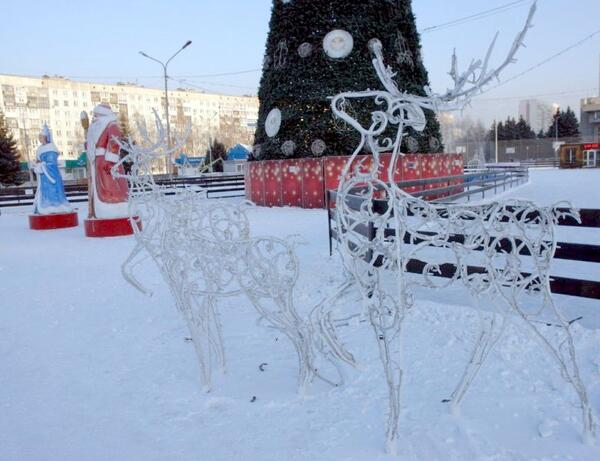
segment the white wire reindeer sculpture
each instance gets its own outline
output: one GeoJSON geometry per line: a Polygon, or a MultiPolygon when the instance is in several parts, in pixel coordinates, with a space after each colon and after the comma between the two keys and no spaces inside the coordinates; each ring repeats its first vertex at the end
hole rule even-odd
{"type": "MultiPolygon", "coordinates": [[[[127,154],[120,162],[131,162],[131,173],[124,176],[130,183],[129,204],[137,245],[122,266],[124,278],[144,294],[151,294],[135,277],[134,268],[149,257],[155,262],[171,292],[177,307],[186,320],[200,364],[203,386],[208,392],[211,388],[211,370],[214,361],[225,371],[226,365],[222,329],[217,308],[218,300],[229,297],[244,296],[268,325],[284,334],[292,343],[298,355],[300,392],[305,391],[315,377],[336,385],[317,368],[317,359],[322,356],[331,363],[332,354],[325,353],[326,342],[315,339],[311,323],[303,320],[296,311],[293,296],[299,270],[294,244],[274,237],[251,237],[249,223],[243,205],[208,200],[191,187],[174,191],[156,184],[152,176],[151,165],[158,158],[169,157],[185,143],[181,142],[171,149],[166,149],[166,136],[160,120],[156,117],[158,140],[152,143],[144,131],[145,146],[128,142],[121,142],[121,147],[127,154]]],[[[115,167],[113,174],[119,174],[115,167]]]]}
{"type": "MultiPolygon", "coordinates": [[[[387,428],[387,450],[395,453],[399,430],[400,394],[403,373],[399,340],[404,319],[414,303],[413,289],[417,286],[440,289],[455,283],[463,283],[477,305],[484,296],[492,301],[493,308],[488,312],[477,309],[480,320],[480,332],[464,374],[448,401],[455,412],[493,347],[501,337],[507,321],[516,319],[538,340],[576,393],[582,410],[584,439],[592,440],[594,436],[594,421],[585,386],[580,376],[571,328],[554,303],[550,289],[550,265],[556,249],[555,226],[561,214],[553,208],[542,208],[529,201],[511,200],[479,205],[449,204],[432,204],[404,192],[392,180],[385,182],[379,176],[383,166],[380,153],[392,151],[387,177],[394,178],[405,128],[423,131],[426,125],[424,110],[455,110],[463,107],[514,60],[532,23],[536,7],[534,2],[525,25],[516,38],[504,62],[493,70],[488,64],[496,41],[496,34],[484,60],[472,62],[465,72],[459,72],[455,53],[450,74],[456,86],[440,96],[425,88],[426,96],[408,94],[399,90],[393,79],[395,75],[384,63],[381,43],[375,39],[369,43],[375,70],[385,90],[342,93],[332,99],[332,111],[361,134],[361,141],[344,168],[336,196],[336,227],[343,264],[361,295],[364,312],[374,331],[389,391],[389,414],[387,428]],[[365,125],[344,110],[347,101],[360,99],[374,102],[377,108],[365,125]],[[532,319],[543,315],[558,326],[559,344],[555,345],[547,332],[532,319]],[[366,149],[373,153],[372,165],[365,173],[363,165],[354,168],[356,157],[366,149]],[[383,288],[384,271],[396,271],[397,295],[383,288]],[[541,301],[535,310],[522,301],[525,295],[541,301]],[[374,228],[374,238],[363,238],[360,229],[374,228]],[[375,199],[383,195],[387,204],[383,209],[375,207],[375,199]],[[442,283],[436,276],[444,273],[447,278],[442,283]],[[421,263],[418,256],[434,262],[421,263]],[[408,268],[415,272],[419,275],[408,275],[408,268]],[[395,136],[387,134],[397,128],[395,136]]],[[[335,321],[324,303],[314,311],[322,336],[336,342],[335,321]]],[[[339,360],[354,364],[354,356],[340,348],[332,348],[339,360]]],[[[347,284],[340,289],[339,295],[347,288],[347,284]]],[[[578,219],[577,211],[569,215],[578,219]]]]}

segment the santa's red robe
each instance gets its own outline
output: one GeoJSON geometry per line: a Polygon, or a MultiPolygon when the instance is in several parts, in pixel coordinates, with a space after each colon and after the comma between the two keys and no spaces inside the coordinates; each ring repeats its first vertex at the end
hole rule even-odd
{"type": "MultiPolygon", "coordinates": [[[[111,173],[111,168],[120,160],[119,153],[119,147],[114,138],[120,139],[123,135],[117,122],[113,122],[108,125],[99,138],[96,144],[95,157],[95,180],[96,190],[99,200],[105,203],[114,203],[127,202],[128,198],[128,185],[125,179],[115,179],[111,173]]],[[[119,173],[124,174],[123,167],[119,166],[119,173]]]]}

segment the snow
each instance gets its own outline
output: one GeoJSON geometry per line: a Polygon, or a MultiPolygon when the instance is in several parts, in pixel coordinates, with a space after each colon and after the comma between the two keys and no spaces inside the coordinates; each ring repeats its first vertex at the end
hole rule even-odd
{"type": "MultiPolygon", "coordinates": [[[[205,460],[209,461],[354,460],[600,460],[600,441],[596,447],[580,443],[580,416],[575,396],[538,345],[514,325],[492,353],[465,400],[461,415],[453,416],[441,401],[448,397],[460,375],[476,333],[477,317],[459,288],[439,292],[421,291],[404,329],[405,371],[398,459],[384,453],[384,435],[387,395],[374,339],[365,324],[340,329],[344,342],[361,362],[361,371],[348,370],[348,385],[335,390],[317,382],[307,398],[296,394],[296,355],[285,338],[257,323],[253,308],[241,297],[221,302],[229,374],[215,374],[215,390],[209,395],[201,391],[199,371],[187,332],[156,269],[151,264],[140,270],[140,278],[156,293],[150,299],[138,293],[122,279],[119,266],[133,246],[133,238],[99,240],[85,239],[81,228],[39,233],[27,229],[28,208],[2,209],[0,229],[0,460],[205,460]]],[[[328,257],[326,212],[318,210],[256,208],[249,211],[254,235],[300,235],[307,243],[298,247],[302,271],[296,294],[298,309],[305,314],[341,280],[338,259],[328,257]]],[[[567,197],[580,207],[600,208],[600,170],[586,171],[533,170],[530,183],[508,194],[548,204],[567,197]]],[[[569,319],[578,313],[585,318],[574,326],[581,368],[596,415],[600,417],[600,302],[557,296],[569,319]]],[[[360,307],[355,293],[338,305],[339,312],[356,312],[360,307]]],[[[566,229],[565,239],[578,229],[566,229]]]]}
{"type": "Polygon", "coordinates": [[[554,204],[563,201],[569,201],[579,208],[589,208],[596,209],[600,208],[600,171],[596,169],[579,169],[565,170],[543,169],[530,169],[530,183],[519,188],[515,189],[500,197],[508,196],[528,199],[545,206],[554,204]]]}

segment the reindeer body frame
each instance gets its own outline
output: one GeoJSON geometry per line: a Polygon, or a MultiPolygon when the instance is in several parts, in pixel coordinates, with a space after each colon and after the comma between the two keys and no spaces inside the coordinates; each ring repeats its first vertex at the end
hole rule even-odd
{"type": "MultiPolygon", "coordinates": [[[[273,237],[251,237],[250,225],[244,209],[248,205],[209,201],[194,189],[186,188],[173,190],[156,184],[152,176],[151,165],[154,159],[168,157],[180,147],[165,151],[164,129],[157,116],[158,141],[145,147],[130,142],[120,145],[129,154],[119,162],[132,161],[131,174],[123,176],[130,182],[130,214],[137,244],[122,266],[123,277],[144,294],[152,294],[135,278],[134,268],[149,257],[155,262],[171,292],[178,309],[185,318],[200,364],[203,386],[208,392],[211,388],[211,370],[214,360],[225,372],[226,366],[222,329],[216,304],[220,299],[245,295],[263,320],[286,336],[292,343],[298,356],[299,370],[298,384],[300,392],[304,392],[316,377],[335,385],[317,369],[317,361],[322,354],[329,363],[333,359],[321,349],[327,345],[316,339],[310,323],[303,320],[295,309],[293,294],[299,271],[299,263],[292,243],[273,237]]],[[[118,176],[118,165],[113,170],[113,175],[118,176]]],[[[142,129],[144,137],[149,141],[149,135],[142,129]]]]}
{"type": "MultiPolygon", "coordinates": [[[[393,181],[385,182],[379,176],[383,167],[380,153],[393,151],[386,177],[393,178],[401,155],[400,148],[406,126],[422,132],[426,123],[424,110],[453,110],[462,108],[479,91],[512,62],[531,24],[536,6],[534,2],[524,28],[517,37],[506,60],[496,70],[487,70],[495,38],[484,62],[474,61],[465,73],[459,75],[454,55],[451,74],[456,88],[440,96],[426,89],[427,96],[417,96],[401,92],[393,81],[394,73],[384,64],[381,43],[373,39],[369,45],[374,56],[373,65],[386,91],[349,92],[334,96],[331,106],[334,114],[361,133],[361,141],[344,168],[336,196],[336,225],[342,261],[363,301],[363,316],[368,318],[376,338],[388,388],[389,410],[387,429],[387,451],[395,452],[399,432],[400,394],[403,375],[400,340],[403,322],[414,303],[413,289],[417,286],[440,289],[458,282],[463,284],[478,307],[483,296],[492,300],[493,310],[487,313],[477,309],[480,320],[480,331],[467,366],[449,401],[455,413],[484,362],[504,332],[507,321],[516,319],[538,340],[577,395],[582,413],[584,440],[593,441],[595,426],[585,386],[580,376],[571,327],[553,301],[550,288],[550,265],[556,249],[555,226],[561,214],[551,207],[540,207],[529,201],[514,200],[478,205],[451,204],[441,205],[426,202],[403,191],[393,181]],[[454,270],[444,282],[435,281],[434,276],[441,274],[441,263],[424,263],[416,277],[407,275],[408,266],[421,254],[431,257],[435,252],[453,264],[454,270]],[[377,105],[368,126],[364,126],[345,111],[346,101],[367,98],[377,105]],[[556,346],[533,319],[543,313],[559,327],[561,341],[556,346]],[[373,162],[367,172],[362,165],[353,167],[356,159],[366,148],[373,154],[373,162]],[[396,273],[396,294],[387,292],[381,283],[389,269],[396,273]],[[370,226],[377,230],[374,239],[357,238],[354,230],[360,226],[370,226]],[[535,295],[541,300],[539,309],[529,309],[523,302],[523,295],[535,295]],[[385,210],[375,210],[374,199],[383,195],[388,205],[385,210]],[[399,128],[394,138],[387,134],[393,125],[399,128]],[[470,268],[475,259],[481,267],[474,273],[470,268]],[[357,197],[362,200],[359,210],[354,205],[357,197]]],[[[336,340],[335,319],[325,306],[318,306],[321,334],[336,340]]],[[[354,357],[346,351],[338,350],[337,358],[354,366],[354,357]]],[[[570,215],[578,220],[578,212],[572,211],[570,215]]],[[[339,292],[340,297],[347,287],[347,282],[339,292]]]]}

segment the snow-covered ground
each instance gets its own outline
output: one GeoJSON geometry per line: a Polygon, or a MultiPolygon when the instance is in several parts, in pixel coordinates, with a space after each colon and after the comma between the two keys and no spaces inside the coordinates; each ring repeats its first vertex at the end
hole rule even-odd
{"type": "MultiPolygon", "coordinates": [[[[121,278],[119,266],[133,246],[133,238],[98,240],[84,239],[82,228],[41,233],[27,230],[27,209],[3,210],[0,222],[0,460],[112,460],[200,460],[204,461],[257,460],[343,460],[370,461],[394,459],[383,452],[387,395],[374,339],[366,326],[341,330],[343,340],[362,362],[362,371],[350,371],[347,386],[333,390],[317,382],[309,396],[302,398],[296,394],[296,356],[289,344],[269,329],[257,325],[254,311],[241,297],[221,303],[229,370],[227,376],[215,375],[215,390],[209,395],[201,391],[198,367],[188,334],[156,269],[150,264],[139,275],[156,293],[150,299],[138,293],[121,278]]],[[[600,449],[580,443],[580,417],[574,394],[538,345],[514,325],[489,358],[466,399],[461,416],[452,416],[441,400],[447,397],[458,379],[476,333],[477,317],[472,309],[461,305],[465,297],[458,288],[444,293],[422,292],[405,326],[405,374],[399,460],[599,460],[600,449]]],[[[298,308],[305,313],[340,281],[338,260],[328,256],[326,212],[317,210],[255,208],[249,211],[254,233],[282,236],[299,233],[308,243],[298,248],[302,271],[296,295],[298,308]]],[[[548,203],[570,198],[579,207],[600,208],[600,171],[533,171],[531,183],[509,194],[548,203]]],[[[561,297],[557,300],[570,318],[579,312],[585,319],[575,325],[582,371],[597,416],[600,411],[600,303],[561,297]]],[[[355,311],[359,303],[351,295],[340,308],[355,311]]],[[[586,242],[600,243],[599,230],[581,237],[586,242]]],[[[575,229],[560,237],[571,238],[575,229]]]]}

